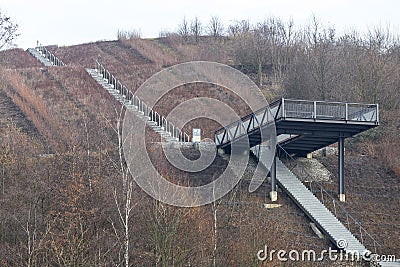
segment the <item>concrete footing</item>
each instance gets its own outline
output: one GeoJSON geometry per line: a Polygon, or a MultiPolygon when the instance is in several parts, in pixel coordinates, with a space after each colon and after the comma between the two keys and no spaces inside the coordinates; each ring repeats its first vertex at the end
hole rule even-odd
{"type": "Polygon", "coordinates": [[[274,202],[278,200],[278,196],[277,191],[272,191],[268,194],[270,194],[270,198],[272,202],[274,202]]]}
{"type": "Polygon", "coordinates": [[[346,202],[346,199],[345,194],[339,194],[339,198],[340,202],[346,202]]]}

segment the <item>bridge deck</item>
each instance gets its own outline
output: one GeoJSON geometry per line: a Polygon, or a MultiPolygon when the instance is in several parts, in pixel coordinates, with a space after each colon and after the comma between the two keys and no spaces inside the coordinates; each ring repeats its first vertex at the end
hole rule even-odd
{"type": "Polygon", "coordinates": [[[351,103],[318,101],[312,101],[288,99],[281,98],[268,106],[244,117],[242,119],[220,129],[215,132],[215,142],[218,148],[223,148],[229,151],[231,143],[249,137],[250,148],[263,142],[261,135],[262,130],[275,123],[277,136],[277,141],[284,149],[290,153],[303,155],[336,142],[339,137],[350,137],[361,132],[377,126],[379,123],[378,104],[372,104],[351,103]]]}

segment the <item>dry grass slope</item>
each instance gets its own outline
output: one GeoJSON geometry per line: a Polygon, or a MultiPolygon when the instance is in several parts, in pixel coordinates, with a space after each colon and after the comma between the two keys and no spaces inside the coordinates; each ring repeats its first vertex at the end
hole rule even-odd
{"type": "MultiPolygon", "coordinates": [[[[84,67],[93,67],[97,59],[128,87],[134,91],[148,78],[165,66],[192,59],[212,59],[222,62],[229,62],[223,43],[213,43],[213,49],[206,51],[206,42],[199,45],[183,45],[173,40],[135,40],[99,42],[68,47],[48,47],[68,66],[44,68],[25,52],[17,49],[0,52],[1,65],[0,74],[0,121],[10,129],[2,133],[1,146],[15,149],[3,149],[0,161],[3,168],[0,201],[5,210],[0,211],[0,266],[19,266],[30,257],[40,266],[55,266],[62,259],[69,265],[84,266],[119,264],[121,259],[121,243],[116,235],[121,229],[114,201],[115,193],[121,190],[115,129],[121,106],[85,72],[84,67]],[[50,158],[39,158],[33,141],[27,141],[29,135],[41,140],[57,154],[50,158]],[[28,254],[28,227],[22,228],[16,222],[36,229],[38,242],[34,255],[28,254]],[[36,218],[28,217],[33,211],[40,215],[36,218]],[[15,122],[16,128],[9,127],[10,119],[15,122]],[[15,151],[25,151],[24,155],[15,151]]],[[[323,250],[332,245],[325,239],[316,238],[309,225],[309,220],[284,193],[280,193],[278,202],[282,207],[266,210],[262,204],[268,203],[268,183],[264,185],[253,194],[247,192],[250,171],[235,189],[222,199],[218,211],[217,263],[221,266],[262,266],[256,259],[256,253],[266,245],[272,249],[308,249],[323,250]]],[[[213,251],[213,215],[211,205],[188,210],[169,207],[156,202],[136,187],[133,199],[137,202],[130,222],[132,242],[131,259],[136,266],[152,266],[163,259],[169,265],[211,266],[213,251]],[[161,256],[167,252],[167,260],[161,256]]],[[[348,155],[346,163],[346,188],[349,201],[345,205],[383,246],[386,253],[393,253],[400,257],[399,221],[400,207],[399,178],[384,165],[370,158],[348,155]]],[[[230,102],[240,115],[245,115],[247,111],[243,104],[221,88],[202,85],[177,88],[157,103],[156,110],[165,115],[176,105],[187,99],[200,96],[213,97],[230,102]]],[[[158,146],[159,136],[147,128],[148,150],[159,171],[172,179],[210,179],[226,166],[226,159],[218,158],[216,164],[199,175],[176,172],[166,161],[158,146]]],[[[197,120],[186,126],[187,133],[194,126],[203,128],[210,138],[216,125],[207,120],[197,120]]],[[[335,158],[322,158],[323,163],[335,173],[335,158]]],[[[327,184],[327,188],[335,192],[335,185],[327,184]]],[[[322,262],[319,266],[326,266],[330,262],[322,262]]],[[[308,266],[308,262],[294,264],[308,266]]],[[[262,265],[280,264],[276,262],[262,265]]],[[[349,263],[337,263],[344,266],[349,263]]]]}

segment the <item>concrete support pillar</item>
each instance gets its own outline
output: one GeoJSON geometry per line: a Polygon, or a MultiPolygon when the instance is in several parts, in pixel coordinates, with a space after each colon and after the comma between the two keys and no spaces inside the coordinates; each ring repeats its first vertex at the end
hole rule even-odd
{"type": "Polygon", "coordinates": [[[270,171],[271,180],[270,181],[270,196],[272,202],[277,201],[277,190],[276,173],[276,156],[275,154],[274,158],[270,171]]]}
{"type": "Polygon", "coordinates": [[[345,198],[344,181],[344,142],[345,138],[344,137],[340,137],[338,141],[338,187],[339,199],[341,202],[345,202],[345,198]]]}

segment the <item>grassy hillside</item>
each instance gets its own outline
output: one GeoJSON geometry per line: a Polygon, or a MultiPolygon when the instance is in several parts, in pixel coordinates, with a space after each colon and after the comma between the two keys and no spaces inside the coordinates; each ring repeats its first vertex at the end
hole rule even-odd
{"type": "MultiPolygon", "coordinates": [[[[0,217],[0,266],[99,266],[122,265],[124,260],[125,234],[129,237],[129,257],[133,266],[212,266],[215,259],[217,266],[257,266],[256,253],[266,245],[272,249],[314,249],[319,251],[333,245],[326,239],[319,239],[311,230],[308,219],[283,192],[279,192],[278,208],[266,209],[263,204],[269,202],[267,183],[251,195],[247,190],[252,167],[237,187],[217,204],[190,209],[170,207],[152,199],[139,188],[126,182],[131,180],[119,158],[118,127],[123,117],[123,111],[118,103],[85,72],[84,67],[94,67],[96,58],[130,89],[134,91],[153,74],[167,66],[191,60],[211,60],[229,64],[246,72],[254,81],[259,82],[257,69],[248,62],[241,62],[238,53],[242,47],[233,39],[201,38],[200,43],[184,42],[176,34],[157,40],[127,39],[70,46],[51,46],[47,47],[67,65],[63,67],[44,67],[24,51],[17,49],[0,52],[0,164],[1,168],[0,217]],[[132,186],[132,211],[126,222],[120,215],[124,213],[127,189],[132,186]]],[[[395,134],[398,130],[398,106],[385,104],[382,113],[382,126],[355,139],[347,145],[346,173],[347,207],[382,245],[382,251],[400,256],[399,221],[400,208],[398,139],[395,134]]],[[[300,97],[307,86],[308,76],[301,76],[300,61],[290,65],[290,70],[304,80],[298,81],[289,74],[289,68],[279,75],[276,66],[264,61],[262,75],[264,81],[260,86],[268,99],[279,96],[300,97]]],[[[154,109],[165,115],[176,105],[187,99],[200,96],[213,97],[229,103],[238,114],[244,115],[249,112],[240,101],[223,88],[201,84],[178,87],[158,103],[154,109]]],[[[212,165],[198,176],[177,171],[167,163],[158,144],[159,136],[148,129],[148,150],[159,171],[172,180],[213,179],[227,164],[228,159],[218,156],[212,165]]],[[[191,127],[201,127],[209,138],[219,124],[206,119],[199,119],[185,126],[186,132],[191,132],[191,127]]],[[[335,174],[335,158],[321,158],[322,162],[335,174]]],[[[315,94],[308,92],[302,95],[315,99],[320,92],[316,89],[315,94]]],[[[336,183],[326,183],[326,187],[336,193],[336,183]]],[[[330,99],[337,97],[332,93],[327,93],[330,99]]],[[[308,266],[308,262],[292,264],[308,266]]],[[[326,261],[318,264],[324,266],[331,263],[326,261]]],[[[349,100],[349,96],[335,100],[349,100]]],[[[357,97],[353,101],[365,100],[357,97]]],[[[346,262],[336,264],[346,266],[346,262]]]]}

